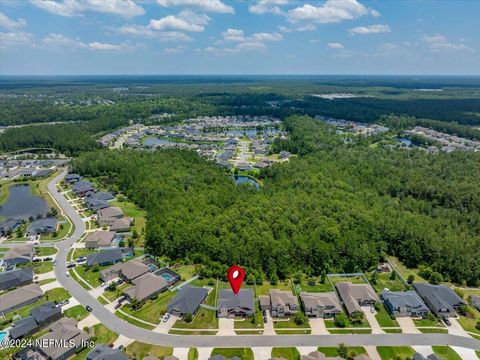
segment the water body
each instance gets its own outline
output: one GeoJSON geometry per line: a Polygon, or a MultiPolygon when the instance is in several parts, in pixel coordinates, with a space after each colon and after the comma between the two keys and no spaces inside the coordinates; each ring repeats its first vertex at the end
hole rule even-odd
{"type": "Polygon", "coordinates": [[[5,203],[0,206],[0,216],[7,218],[10,218],[26,220],[30,217],[36,218],[39,214],[45,216],[49,211],[48,203],[41,197],[35,196],[31,193],[31,185],[20,184],[20,185],[11,186],[9,190],[9,195],[5,203]]]}
{"type": "Polygon", "coordinates": [[[232,175],[232,178],[237,185],[244,184],[249,184],[253,186],[257,189],[259,189],[259,184],[255,179],[248,176],[240,175],[232,175]]]}
{"type": "Polygon", "coordinates": [[[143,145],[149,147],[159,146],[164,145],[172,145],[177,143],[175,142],[159,138],[154,136],[149,136],[151,137],[146,137],[143,141],[143,145]]]}
{"type": "Polygon", "coordinates": [[[407,146],[408,147],[412,145],[412,141],[406,138],[399,138],[398,140],[403,144],[407,146]]]}

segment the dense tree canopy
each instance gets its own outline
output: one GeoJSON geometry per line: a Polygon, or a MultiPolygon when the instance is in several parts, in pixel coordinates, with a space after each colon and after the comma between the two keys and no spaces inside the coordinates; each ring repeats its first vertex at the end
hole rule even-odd
{"type": "Polygon", "coordinates": [[[298,270],[318,275],[325,271],[361,271],[373,266],[387,253],[397,255],[409,265],[427,264],[448,280],[473,285],[480,281],[480,154],[457,152],[450,154],[431,155],[417,151],[392,151],[364,146],[361,142],[343,143],[331,128],[308,117],[292,117],[285,122],[291,133],[290,140],[275,143],[276,149],[287,149],[299,155],[289,162],[275,165],[261,174],[263,186],[259,191],[243,186],[236,186],[226,174],[212,163],[192,152],[180,150],[164,150],[153,152],[103,150],[84,154],[74,162],[75,171],[94,176],[108,176],[114,179],[114,186],[147,210],[147,248],[155,254],[176,258],[189,257],[217,269],[235,263],[263,272],[269,277],[284,277],[298,270]]]}

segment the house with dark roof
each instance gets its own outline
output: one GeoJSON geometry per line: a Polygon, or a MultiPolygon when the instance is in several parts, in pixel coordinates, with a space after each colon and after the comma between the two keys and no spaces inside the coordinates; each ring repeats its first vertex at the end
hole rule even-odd
{"type": "Polygon", "coordinates": [[[425,283],[414,283],[413,285],[416,291],[425,303],[436,316],[443,317],[454,317],[459,307],[467,303],[455,293],[452,289],[445,285],[436,285],[425,283]]]}
{"type": "Polygon", "coordinates": [[[77,181],[72,187],[72,191],[76,196],[83,197],[87,195],[88,193],[92,193],[96,192],[96,190],[93,183],[92,183],[88,181],[77,181]]]}
{"type": "Polygon", "coordinates": [[[34,221],[28,226],[27,231],[27,235],[29,236],[49,234],[54,232],[56,231],[58,226],[58,222],[57,218],[53,217],[47,217],[49,218],[39,219],[34,221]]]}
{"type": "Polygon", "coordinates": [[[136,299],[140,301],[145,301],[152,298],[156,296],[162,292],[168,289],[168,283],[163,278],[152,273],[147,273],[131,281],[134,284],[126,289],[125,288],[124,294],[129,300],[136,299]]]}
{"type": "Polygon", "coordinates": [[[227,318],[242,317],[253,316],[255,312],[254,297],[252,289],[248,288],[241,289],[236,296],[231,289],[222,289],[219,291],[217,305],[217,314],[219,318],[227,318]]]}
{"type": "Polygon", "coordinates": [[[110,207],[112,206],[105,208],[98,211],[97,212],[98,221],[101,227],[102,226],[109,226],[117,219],[123,218],[124,216],[123,212],[120,208],[116,207],[110,207]]]}
{"type": "Polygon", "coordinates": [[[102,344],[98,344],[86,355],[86,360],[128,360],[129,358],[125,353],[118,349],[114,349],[102,344]]]}
{"type": "Polygon", "coordinates": [[[118,248],[111,249],[102,251],[88,255],[86,262],[87,266],[90,267],[95,265],[104,266],[112,264],[115,264],[123,260],[122,249],[118,248]]]}
{"type": "Polygon", "coordinates": [[[110,230],[112,231],[119,232],[125,232],[130,231],[130,227],[133,221],[129,218],[123,217],[118,219],[117,220],[116,218],[110,226],[110,230]]]}
{"type": "Polygon", "coordinates": [[[70,173],[72,174],[67,174],[65,177],[65,182],[72,184],[78,182],[83,178],[78,174],[70,173]]]}
{"type": "Polygon", "coordinates": [[[196,313],[201,304],[206,298],[208,294],[208,290],[204,288],[189,285],[185,285],[178,293],[170,302],[167,306],[167,312],[179,316],[183,316],[188,313],[192,314],[192,315],[196,313]]]}
{"type": "Polygon", "coordinates": [[[85,240],[85,248],[91,249],[96,248],[110,247],[113,240],[114,240],[115,236],[115,232],[109,231],[94,231],[96,232],[89,233],[85,240]]]}
{"type": "Polygon", "coordinates": [[[392,292],[386,290],[382,292],[380,297],[384,300],[384,304],[389,313],[397,317],[424,317],[428,315],[430,311],[418,294],[414,291],[396,292],[392,292]]]}
{"type": "Polygon", "coordinates": [[[88,209],[92,210],[93,211],[97,211],[105,208],[110,207],[110,205],[107,201],[101,200],[94,198],[90,197],[86,197],[84,202],[88,209]]]}
{"type": "Polygon", "coordinates": [[[17,339],[26,336],[30,335],[38,331],[44,327],[58,320],[62,317],[62,313],[61,308],[56,306],[55,302],[48,302],[38,306],[34,308],[30,311],[30,316],[26,317],[15,322],[9,330],[10,338],[17,339]]]}
{"type": "Polygon", "coordinates": [[[280,317],[278,318],[288,317],[298,312],[300,308],[299,304],[298,299],[291,291],[285,290],[287,291],[274,289],[269,291],[270,303],[270,309],[272,317],[280,317]]]}
{"type": "Polygon", "coordinates": [[[17,269],[9,271],[0,272],[0,290],[6,290],[26,285],[33,283],[33,269],[28,267],[24,268],[17,269]]]}
{"type": "Polygon", "coordinates": [[[372,306],[379,302],[380,300],[378,296],[370,284],[354,284],[350,282],[339,282],[335,284],[337,289],[339,296],[346,308],[349,315],[351,315],[356,312],[362,312],[361,306],[372,306]]]}
{"type": "Polygon", "coordinates": [[[114,199],[115,198],[113,194],[109,192],[100,191],[92,194],[90,194],[88,195],[88,199],[94,199],[104,201],[109,201],[114,199]]]}
{"type": "Polygon", "coordinates": [[[4,255],[3,260],[4,264],[8,266],[12,266],[20,264],[28,263],[32,261],[34,253],[34,249],[33,245],[27,244],[22,244],[12,248],[4,255]]]}
{"type": "Polygon", "coordinates": [[[118,263],[100,272],[100,278],[105,282],[118,277],[124,280],[124,281],[131,282],[135,279],[145,274],[150,271],[149,267],[141,261],[137,259],[133,259],[125,262],[118,263]]]}
{"type": "Polygon", "coordinates": [[[342,309],[340,304],[334,292],[316,293],[300,292],[300,298],[301,302],[306,315],[310,317],[323,318],[333,318],[338,314],[342,313],[342,309]]]}
{"type": "Polygon", "coordinates": [[[10,219],[0,222],[0,235],[3,236],[8,236],[14,232],[22,223],[22,219],[10,219]]]}
{"type": "Polygon", "coordinates": [[[31,304],[42,298],[43,292],[40,286],[36,284],[31,284],[26,286],[25,286],[6,293],[0,296],[0,315],[8,313],[31,304]]]}

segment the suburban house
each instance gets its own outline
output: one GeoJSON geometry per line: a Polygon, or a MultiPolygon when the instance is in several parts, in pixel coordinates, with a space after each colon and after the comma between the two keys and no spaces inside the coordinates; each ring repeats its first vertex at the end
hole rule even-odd
{"type": "Polygon", "coordinates": [[[70,184],[78,182],[83,178],[78,174],[71,173],[73,174],[68,174],[66,175],[64,181],[70,184]]]}
{"type": "Polygon", "coordinates": [[[335,285],[342,301],[346,308],[349,315],[351,315],[356,312],[362,312],[361,306],[372,306],[381,300],[375,292],[371,285],[367,284],[355,284],[348,282],[339,282],[335,285]]]}
{"type": "MultiPolygon", "coordinates": [[[[301,359],[304,360],[343,360],[343,358],[339,356],[330,357],[325,355],[324,353],[318,351],[314,351],[306,355],[302,355],[301,359]]],[[[353,360],[371,360],[371,359],[368,355],[364,354],[361,354],[354,357],[353,356],[353,360]]]]}
{"type": "Polygon", "coordinates": [[[115,249],[110,249],[91,254],[87,256],[86,264],[89,267],[96,265],[104,266],[117,263],[123,260],[122,250],[119,248],[113,248],[115,249]]]}
{"type": "Polygon", "coordinates": [[[280,159],[286,159],[290,158],[291,154],[290,152],[286,151],[280,151],[279,156],[280,159]]]}
{"type": "Polygon", "coordinates": [[[204,288],[188,285],[184,285],[178,293],[170,302],[167,306],[167,312],[179,316],[183,316],[188,313],[192,314],[192,315],[196,313],[200,305],[206,298],[208,294],[208,290],[204,288]]]}
{"type": "Polygon", "coordinates": [[[87,197],[84,202],[88,209],[92,210],[93,211],[97,211],[111,206],[110,205],[107,201],[100,200],[92,197],[87,197]]]}
{"type": "Polygon", "coordinates": [[[99,344],[94,347],[86,356],[86,360],[128,360],[129,358],[122,350],[118,349],[114,349],[109,347],[105,345],[99,344]]]}
{"type": "Polygon", "coordinates": [[[84,197],[89,193],[94,193],[96,190],[92,182],[86,181],[77,181],[72,187],[72,191],[75,195],[80,197],[84,197]]]}
{"type": "Polygon", "coordinates": [[[22,224],[22,220],[18,219],[7,219],[7,220],[0,222],[0,236],[8,236],[11,234],[22,224]]]}
{"type": "Polygon", "coordinates": [[[129,218],[123,217],[124,218],[115,219],[111,225],[110,224],[110,229],[111,231],[120,232],[126,232],[130,231],[130,227],[133,221],[129,218]]]}
{"type": "Polygon", "coordinates": [[[104,201],[109,201],[114,199],[115,198],[113,194],[109,192],[100,191],[92,194],[90,194],[88,195],[88,199],[94,199],[104,201]]]}
{"type": "Polygon", "coordinates": [[[262,311],[265,310],[270,310],[271,306],[270,305],[270,297],[267,295],[261,295],[257,298],[259,299],[259,304],[262,311]]]}
{"type": "Polygon", "coordinates": [[[101,227],[102,226],[110,226],[117,219],[123,218],[124,217],[123,212],[120,208],[116,207],[110,207],[112,206],[105,208],[98,211],[97,212],[98,221],[101,227]]]}
{"type": "Polygon", "coordinates": [[[122,263],[118,263],[114,265],[109,268],[105,269],[100,272],[100,278],[105,282],[118,277],[128,282],[130,282],[139,277],[149,272],[150,271],[149,267],[138,259],[134,259],[122,263]]]}
{"type": "Polygon", "coordinates": [[[298,298],[291,293],[291,291],[286,291],[278,290],[274,289],[269,291],[270,301],[270,309],[272,317],[288,317],[293,314],[299,311],[299,305],[298,298]]]}
{"type": "Polygon", "coordinates": [[[0,290],[6,290],[30,284],[33,282],[33,268],[23,268],[17,269],[10,271],[0,272],[0,290]]]}
{"type": "Polygon", "coordinates": [[[8,266],[12,266],[14,265],[28,263],[32,261],[34,253],[34,249],[33,245],[27,244],[23,245],[19,245],[12,248],[5,254],[3,258],[3,262],[8,266]]]}
{"type": "Polygon", "coordinates": [[[54,217],[47,217],[49,218],[39,219],[34,221],[28,226],[27,231],[27,235],[30,236],[46,234],[48,234],[52,233],[56,231],[58,226],[58,220],[54,217]]]}
{"type": "Polygon", "coordinates": [[[38,331],[42,328],[58,320],[62,317],[62,312],[61,308],[56,306],[55,302],[48,302],[38,306],[34,308],[30,311],[30,316],[17,320],[9,330],[9,334],[11,338],[16,339],[26,336],[30,335],[38,331]]]}
{"type": "Polygon", "coordinates": [[[480,310],[480,296],[476,295],[472,295],[471,298],[471,302],[473,307],[475,307],[479,312],[480,310]]]}
{"type": "Polygon", "coordinates": [[[427,316],[430,311],[418,294],[414,291],[397,292],[393,292],[385,290],[381,293],[381,297],[384,301],[384,304],[390,314],[394,315],[397,317],[423,317],[427,316]]]}
{"type": "Polygon", "coordinates": [[[434,285],[426,283],[414,283],[413,286],[425,303],[436,316],[443,317],[454,317],[456,314],[456,310],[461,306],[466,304],[452,289],[445,285],[434,285]]]}
{"type": "Polygon", "coordinates": [[[85,248],[92,249],[90,248],[95,248],[110,247],[113,240],[114,240],[115,236],[115,232],[109,231],[96,231],[92,233],[91,233],[86,237],[85,242],[85,248]]]}
{"type": "Polygon", "coordinates": [[[124,294],[129,300],[136,299],[140,301],[145,301],[149,299],[154,297],[168,288],[168,283],[162,278],[152,273],[147,273],[131,281],[134,285],[127,288],[124,292],[124,294]]]}
{"type": "Polygon", "coordinates": [[[35,346],[25,348],[16,353],[12,358],[16,360],[43,359],[50,360],[66,360],[86,346],[86,341],[90,338],[89,334],[82,330],[78,329],[76,320],[72,318],[67,318],[65,317],[49,326],[49,332],[39,338],[35,345],[35,346]],[[60,344],[57,346],[52,346],[49,344],[60,344]]]}
{"type": "Polygon", "coordinates": [[[219,292],[217,306],[217,313],[219,318],[229,318],[240,317],[253,316],[255,312],[254,297],[253,291],[249,288],[244,288],[246,289],[241,289],[236,296],[231,289],[221,289],[219,292]]]}
{"type": "Polygon", "coordinates": [[[300,299],[302,303],[305,314],[310,317],[323,318],[332,318],[343,311],[340,304],[335,293],[334,292],[318,293],[314,293],[300,292],[300,299]]]}
{"type": "Polygon", "coordinates": [[[416,352],[413,357],[413,360],[443,360],[436,355],[434,354],[431,354],[425,357],[425,356],[420,353],[416,352]]]}
{"type": "Polygon", "coordinates": [[[43,292],[39,285],[35,284],[31,284],[26,286],[25,286],[6,293],[6,294],[0,296],[0,314],[6,314],[15,310],[31,304],[42,298],[43,292]]]}

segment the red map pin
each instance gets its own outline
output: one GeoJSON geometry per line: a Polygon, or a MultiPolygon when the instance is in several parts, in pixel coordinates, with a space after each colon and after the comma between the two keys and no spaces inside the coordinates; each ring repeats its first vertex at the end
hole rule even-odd
{"type": "Polygon", "coordinates": [[[245,276],[245,270],[241,267],[236,265],[232,265],[227,271],[227,277],[231,286],[232,290],[236,296],[239,292],[245,276]]]}

